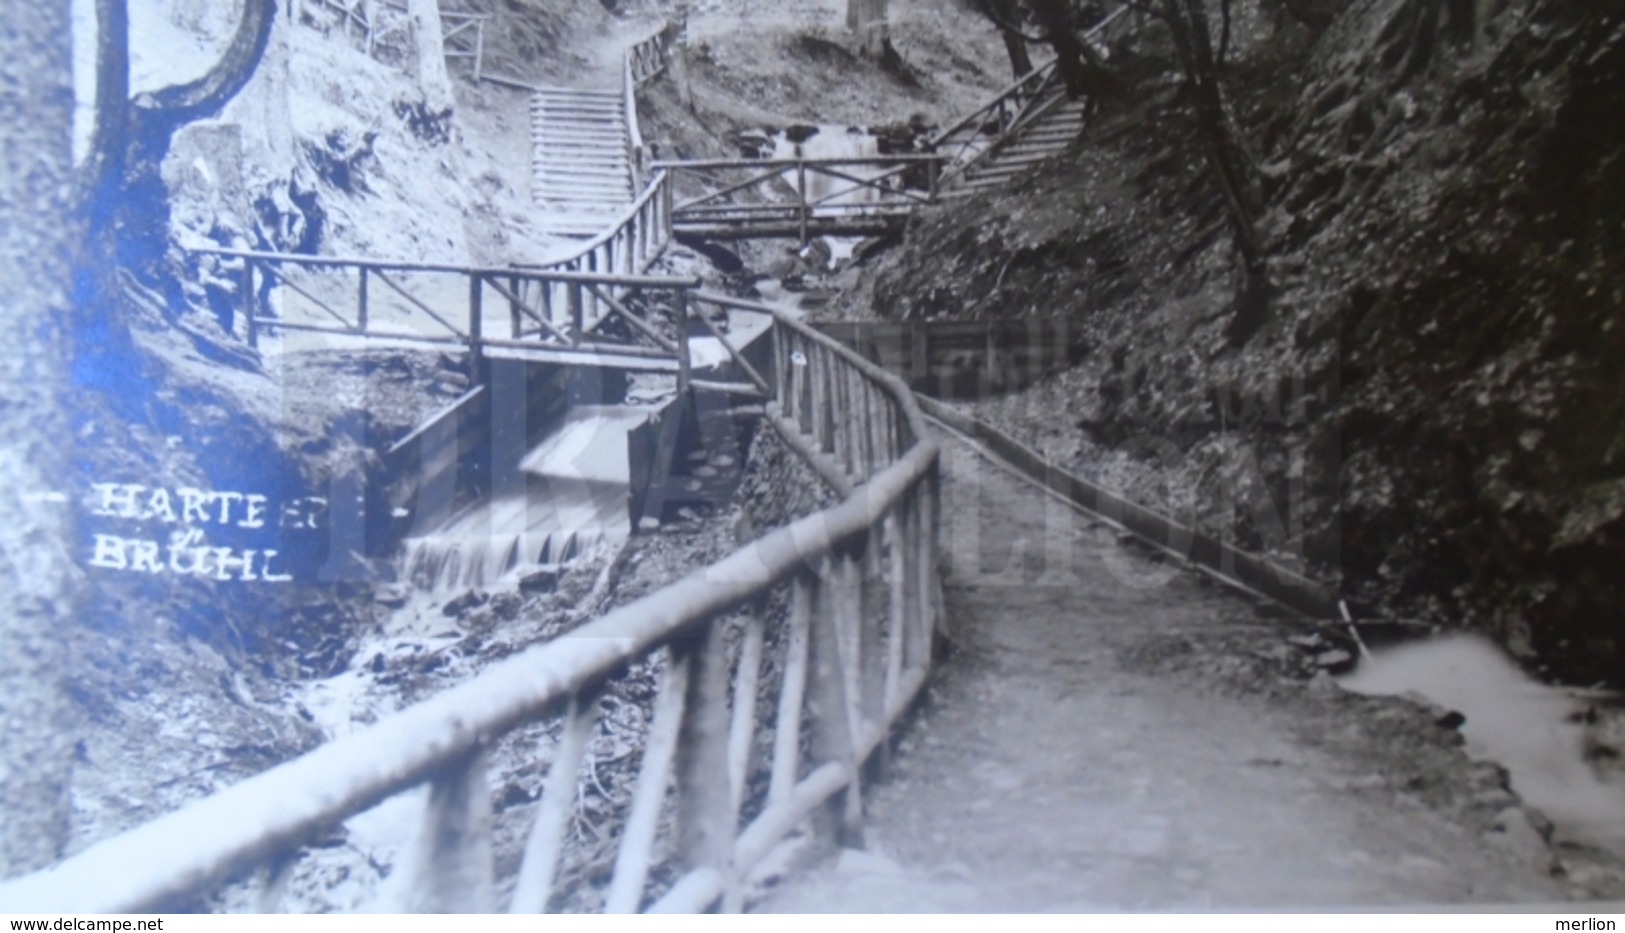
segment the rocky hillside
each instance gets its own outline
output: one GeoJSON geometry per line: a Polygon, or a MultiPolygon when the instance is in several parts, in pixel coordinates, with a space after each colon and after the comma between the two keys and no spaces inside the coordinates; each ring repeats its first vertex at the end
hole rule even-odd
{"type": "Polygon", "coordinates": [[[1476,40],[1421,46],[1412,28],[1418,5],[1400,0],[1351,0],[1318,36],[1288,18],[1243,17],[1224,79],[1241,131],[1264,176],[1263,235],[1273,290],[1263,315],[1237,315],[1238,268],[1221,198],[1170,66],[1166,35],[1151,26],[1117,62],[1129,90],[1108,102],[1067,160],[1002,192],[921,217],[872,282],[849,296],[847,312],[902,318],[1064,315],[1079,324],[1081,364],[1019,396],[984,403],[981,410],[1074,467],[1337,584],[1358,610],[1488,631],[1555,674],[1588,682],[1619,677],[1625,650],[1618,610],[1625,597],[1616,569],[1625,557],[1625,405],[1618,388],[1625,365],[1625,225],[1625,124],[1612,118],[1625,99],[1625,16],[1602,5],[1540,0],[1505,4],[1476,40]]]}

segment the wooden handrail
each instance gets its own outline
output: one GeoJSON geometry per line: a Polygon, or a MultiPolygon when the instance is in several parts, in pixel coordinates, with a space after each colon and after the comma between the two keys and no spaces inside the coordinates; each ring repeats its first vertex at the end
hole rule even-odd
{"type": "MultiPolygon", "coordinates": [[[[523,278],[587,284],[616,284],[639,288],[698,287],[702,280],[696,277],[581,272],[555,268],[557,263],[530,265],[486,266],[431,263],[338,256],[327,256],[212,247],[192,247],[185,250],[192,254],[223,256],[312,267],[336,267],[365,268],[372,271],[387,271],[448,274],[470,276],[507,276],[516,274],[523,278]]],[[[591,242],[600,244],[610,238],[606,235],[591,242]]]]}
{"type": "Polygon", "coordinates": [[[894,155],[841,158],[780,158],[758,159],[719,159],[682,161],[662,160],[654,162],[651,167],[657,170],[682,171],[733,169],[790,169],[799,166],[813,167],[860,166],[868,165],[885,166],[938,163],[944,161],[944,156],[932,153],[912,153],[894,155]]]}
{"type": "Polygon", "coordinates": [[[995,94],[987,103],[965,115],[953,124],[933,135],[928,142],[928,146],[935,147],[940,146],[950,137],[971,127],[997,109],[1006,100],[1017,97],[1028,85],[1036,82],[1041,83],[1056,67],[1056,62],[1052,60],[1043,65],[1036,67],[995,94]]]}
{"type": "MultiPolygon", "coordinates": [[[[567,715],[566,746],[546,778],[550,799],[572,784],[598,686],[631,662],[666,656],[654,727],[635,792],[637,832],[628,829],[610,888],[612,907],[639,909],[671,773],[678,780],[676,823],[685,838],[712,842],[680,846],[682,875],[656,907],[702,909],[722,896],[738,901],[738,881],[818,804],[844,791],[847,819],[857,812],[857,774],[926,681],[941,604],[937,574],[938,455],[917,402],[900,380],[776,308],[702,293],[694,301],[768,314],[780,363],[773,377],[779,428],[840,466],[850,492],[837,504],[779,528],[699,571],[564,636],[498,662],[468,681],[234,786],[85,850],[50,869],[0,883],[0,913],[147,912],[206,893],[252,866],[278,860],[336,824],[416,785],[431,786],[418,874],[408,886],[423,910],[491,910],[489,884],[463,885],[459,877],[489,878],[491,831],[466,815],[483,806],[485,750],[501,737],[544,716],[567,715]],[[736,669],[720,627],[724,614],[760,603],[773,587],[787,583],[792,595],[773,761],[753,764],[738,730],[755,728],[751,708],[728,713],[730,702],[755,705],[755,676],[736,669]],[[736,809],[752,773],[770,773],[774,787],[759,815],[741,830],[736,809]],[[803,761],[795,738],[809,716],[815,739],[811,759],[803,761]],[[716,770],[682,764],[695,756],[732,765],[716,770]],[[886,644],[884,665],[867,664],[862,653],[886,644]],[[706,782],[722,782],[721,798],[706,789],[706,782]]],[[[544,802],[518,883],[516,909],[546,906],[561,848],[559,807],[544,802]]]]}

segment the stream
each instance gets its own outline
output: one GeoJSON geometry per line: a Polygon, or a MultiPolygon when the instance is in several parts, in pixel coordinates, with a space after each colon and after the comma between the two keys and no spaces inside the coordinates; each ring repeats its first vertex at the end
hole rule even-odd
{"type": "Polygon", "coordinates": [[[1587,704],[1561,689],[1544,685],[1525,675],[1494,643],[1477,636],[1451,635],[1378,650],[1339,683],[1348,690],[1369,695],[1416,694],[1466,717],[1461,729],[1470,756],[1495,762],[1508,769],[1514,791],[1553,821],[1558,835],[1625,853],[1625,786],[1603,780],[1588,755],[1598,739],[1583,721],[1587,704]]]}

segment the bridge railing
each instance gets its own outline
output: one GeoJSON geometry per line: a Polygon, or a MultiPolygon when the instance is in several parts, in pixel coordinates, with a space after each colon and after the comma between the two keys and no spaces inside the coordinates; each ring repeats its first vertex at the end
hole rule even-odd
{"type": "Polygon", "coordinates": [[[252,346],[267,332],[320,334],[435,345],[462,345],[477,359],[493,348],[534,349],[542,345],[561,354],[678,357],[677,297],[696,283],[690,279],[626,274],[627,263],[615,261],[617,248],[637,255],[636,227],[624,226],[593,250],[559,268],[531,269],[434,264],[212,248],[190,249],[190,264],[209,273],[198,276],[220,292],[214,300],[234,303],[252,346]],[[612,337],[602,325],[611,317],[625,325],[623,333],[612,337]]]}
{"type": "Polygon", "coordinates": [[[930,154],[843,158],[821,158],[710,160],[655,163],[655,168],[668,174],[674,187],[701,193],[673,199],[672,224],[678,232],[694,232],[716,238],[771,235],[808,237],[820,233],[869,232],[875,221],[889,221],[936,200],[943,156],[930,154]]]}
{"type": "Polygon", "coordinates": [[[601,699],[632,665],[658,673],[636,776],[620,834],[608,837],[613,865],[601,903],[609,911],[738,909],[750,873],[784,837],[827,802],[835,823],[852,828],[861,817],[861,766],[884,741],[926,679],[941,602],[936,560],[939,520],[938,455],[916,402],[899,380],[777,310],[696,294],[688,307],[745,308],[772,316],[776,358],[772,373],[746,370],[774,393],[773,424],[844,495],[838,504],[774,530],[717,562],[563,636],[495,663],[468,681],[153,822],[90,847],[53,868],[0,883],[0,912],[146,912],[198,901],[237,878],[262,879],[261,911],[277,909],[276,893],[303,846],[390,797],[427,785],[415,842],[397,863],[410,908],[433,911],[541,911],[549,907],[572,845],[579,777],[596,729],[601,699]],[[502,819],[529,819],[498,834],[486,764],[507,736],[555,719],[560,729],[537,804],[504,809],[502,819]],[[524,839],[513,876],[495,879],[494,837],[524,839]],[[506,904],[497,904],[497,889],[513,891],[506,904]]]}

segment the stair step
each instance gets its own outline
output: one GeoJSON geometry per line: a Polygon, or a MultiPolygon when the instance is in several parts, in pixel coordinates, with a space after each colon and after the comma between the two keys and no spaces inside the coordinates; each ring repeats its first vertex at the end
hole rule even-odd
{"type": "Polygon", "coordinates": [[[538,127],[552,127],[579,132],[610,131],[625,127],[626,121],[619,116],[611,118],[595,119],[575,119],[567,120],[555,118],[539,118],[533,121],[532,125],[538,127]]]}
{"type": "Polygon", "coordinates": [[[532,173],[538,181],[556,181],[560,183],[602,183],[629,184],[630,174],[624,167],[620,169],[609,169],[601,171],[587,170],[561,171],[543,166],[532,173]]]}
{"type": "Polygon", "coordinates": [[[617,100],[624,98],[624,92],[619,90],[588,90],[553,88],[544,87],[536,89],[533,93],[533,97],[573,99],[580,98],[617,100]]]}
{"type": "Polygon", "coordinates": [[[612,116],[624,115],[624,107],[613,106],[552,104],[535,104],[530,109],[531,116],[551,116],[565,118],[612,116]]]}
{"type": "MultiPolygon", "coordinates": [[[[538,200],[537,204],[551,212],[577,219],[584,217],[601,217],[612,218],[624,212],[625,204],[608,202],[576,202],[555,198],[544,198],[538,200]]],[[[600,223],[594,225],[600,228],[607,225],[600,223]]]]}
{"type": "Polygon", "coordinates": [[[631,200],[630,192],[625,190],[605,190],[601,191],[580,189],[571,187],[533,189],[538,197],[551,201],[567,201],[601,205],[622,206],[631,200]]]}
{"type": "Polygon", "coordinates": [[[1049,161],[1062,155],[1064,151],[1049,151],[1047,152],[1027,152],[1023,153],[1011,152],[1002,152],[991,158],[990,162],[994,164],[1009,165],[1031,165],[1049,161]]]}
{"type": "Polygon", "coordinates": [[[1001,151],[990,157],[995,161],[1008,158],[1034,157],[1045,158],[1053,158],[1066,152],[1069,148],[1063,145],[1048,146],[1012,147],[1001,151]]]}
{"type": "Polygon", "coordinates": [[[598,187],[569,184],[549,184],[533,187],[533,192],[564,199],[597,202],[607,202],[620,203],[630,200],[630,190],[626,186],[612,187],[614,186],[598,187]]]}
{"type": "Polygon", "coordinates": [[[626,146],[609,144],[593,145],[568,145],[542,141],[535,148],[536,154],[563,159],[610,159],[619,158],[623,160],[627,158],[626,146]]]}
{"type": "Polygon", "coordinates": [[[1003,181],[1024,174],[1030,170],[1030,166],[1012,165],[1008,166],[994,166],[986,168],[975,168],[966,173],[965,178],[969,181],[988,179],[1003,181]]]}
{"type": "Polygon", "coordinates": [[[992,157],[993,164],[1016,166],[1029,166],[1049,161],[1056,157],[1056,153],[1016,155],[1002,153],[992,157]]]}
{"type": "Polygon", "coordinates": [[[609,121],[619,121],[624,119],[624,111],[617,109],[590,110],[568,109],[533,109],[531,114],[533,119],[547,120],[563,122],[586,122],[591,123],[609,121]]]}
{"type": "Polygon", "coordinates": [[[548,141],[566,144],[584,143],[615,144],[624,146],[626,132],[624,128],[614,129],[605,129],[553,126],[536,127],[534,135],[538,141],[548,141]]]}
{"type": "Polygon", "coordinates": [[[539,170],[545,170],[551,166],[583,166],[606,168],[613,167],[625,171],[630,165],[623,151],[583,155],[578,151],[565,152],[538,150],[533,159],[533,165],[539,170]]]}
{"type": "Polygon", "coordinates": [[[536,196],[545,200],[589,204],[600,206],[623,206],[631,201],[630,191],[596,191],[567,188],[549,188],[535,189],[536,196]]]}

